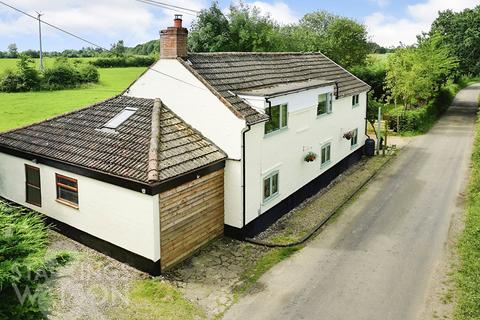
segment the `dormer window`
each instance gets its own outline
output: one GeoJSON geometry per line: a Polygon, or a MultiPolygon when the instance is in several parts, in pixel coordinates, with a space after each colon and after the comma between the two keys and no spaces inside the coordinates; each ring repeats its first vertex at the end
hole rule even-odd
{"type": "Polygon", "coordinates": [[[317,112],[317,116],[319,116],[332,113],[332,93],[327,93],[319,95],[318,101],[317,112]]]}
{"type": "Polygon", "coordinates": [[[277,131],[281,129],[287,128],[288,122],[288,108],[287,104],[281,104],[283,105],[278,105],[266,108],[266,112],[270,117],[269,121],[265,123],[265,134],[268,134],[277,131]]]}

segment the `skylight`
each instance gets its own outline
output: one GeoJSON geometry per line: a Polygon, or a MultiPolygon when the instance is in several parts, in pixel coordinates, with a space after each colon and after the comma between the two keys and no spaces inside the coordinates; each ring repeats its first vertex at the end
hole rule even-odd
{"type": "Polygon", "coordinates": [[[139,108],[127,107],[106,123],[103,127],[105,129],[109,129],[113,130],[117,129],[117,128],[131,117],[138,109],[139,108]]]}

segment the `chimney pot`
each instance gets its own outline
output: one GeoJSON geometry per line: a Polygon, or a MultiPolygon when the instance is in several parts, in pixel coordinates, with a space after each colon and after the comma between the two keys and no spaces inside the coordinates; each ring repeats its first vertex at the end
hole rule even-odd
{"type": "Polygon", "coordinates": [[[179,14],[176,14],[175,16],[174,23],[174,27],[177,28],[182,28],[182,18],[183,16],[179,14]]]}

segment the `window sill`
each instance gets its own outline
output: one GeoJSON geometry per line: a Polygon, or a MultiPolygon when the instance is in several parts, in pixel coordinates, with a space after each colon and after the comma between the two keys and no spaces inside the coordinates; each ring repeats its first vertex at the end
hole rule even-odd
{"type": "Polygon", "coordinates": [[[357,105],[352,105],[352,109],[358,108],[360,105],[361,104],[355,104],[357,105]]]}
{"type": "Polygon", "coordinates": [[[317,119],[324,118],[332,114],[334,112],[329,112],[331,113],[326,113],[318,115],[317,113],[317,119]]]}
{"type": "Polygon", "coordinates": [[[66,201],[67,200],[56,199],[56,202],[67,206],[77,210],[79,209],[79,206],[76,204],[66,201]]]}
{"type": "Polygon", "coordinates": [[[264,200],[263,199],[262,206],[265,206],[269,204],[277,198],[278,198],[280,194],[278,191],[277,193],[268,198],[264,200]]]}
{"type": "Polygon", "coordinates": [[[358,147],[358,143],[356,144],[351,146],[351,150],[357,149],[358,147]]]}
{"type": "Polygon", "coordinates": [[[265,138],[279,134],[288,130],[288,127],[284,127],[284,128],[279,129],[275,131],[269,132],[271,133],[266,133],[264,134],[264,138],[265,138]]]}
{"type": "Polygon", "coordinates": [[[331,161],[330,160],[322,164],[321,165],[321,169],[323,169],[329,167],[331,165],[331,161]]]}

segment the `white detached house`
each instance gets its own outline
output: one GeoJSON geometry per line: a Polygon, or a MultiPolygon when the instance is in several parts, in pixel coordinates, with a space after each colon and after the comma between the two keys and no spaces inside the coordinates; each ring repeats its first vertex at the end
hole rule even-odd
{"type": "Polygon", "coordinates": [[[174,265],[212,239],[222,234],[241,239],[256,235],[300,203],[317,192],[361,157],[365,138],[366,103],[369,86],[320,53],[221,53],[187,54],[187,30],[182,27],[181,17],[176,16],[174,27],[161,31],[161,58],[121,95],[90,107],[30,126],[0,134],[0,196],[43,213],[63,231],[75,239],[154,275],[174,265]]]}

